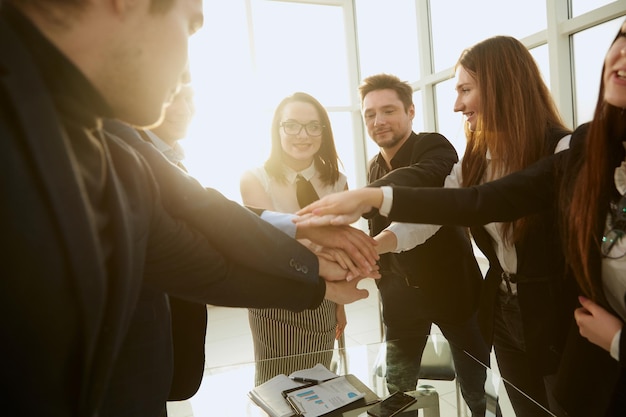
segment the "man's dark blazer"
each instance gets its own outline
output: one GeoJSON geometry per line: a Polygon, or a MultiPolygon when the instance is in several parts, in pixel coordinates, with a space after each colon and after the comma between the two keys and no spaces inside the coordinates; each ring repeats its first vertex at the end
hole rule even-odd
{"type": "MultiPolygon", "coordinates": [[[[381,256],[381,271],[383,275],[387,264],[394,263],[394,273],[403,273],[412,285],[418,286],[423,296],[420,302],[420,311],[427,317],[433,317],[453,323],[464,323],[476,310],[482,279],[482,275],[473,253],[471,243],[465,230],[457,226],[443,226],[423,244],[405,252],[385,254],[381,256]]],[[[446,138],[436,133],[424,133],[416,134],[412,132],[410,136],[392,159],[392,172],[372,182],[369,186],[398,185],[406,185],[428,187],[441,187],[454,164],[458,159],[456,151],[446,138]],[[414,168],[410,176],[396,175],[397,168],[410,165],[414,168]]],[[[369,219],[371,235],[376,235],[389,225],[391,219],[377,215],[369,219]]],[[[369,166],[377,167],[373,159],[369,166]]],[[[370,168],[370,180],[374,168],[370,168]]]]}
{"type": "MultiPolygon", "coordinates": [[[[445,223],[454,218],[454,223],[470,226],[481,225],[496,221],[505,222],[555,209],[557,197],[567,182],[575,177],[578,167],[577,163],[582,158],[585,124],[572,133],[571,151],[564,151],[541,160],[523,170],[494,181],[473,187],[454,189],[434,189],[403,187],[395,187],[393,191],[393,204],[389,217],[395,221],[408,222],[445,223]]],[[[620,372],[620,366],[609,354],[580,336],[573,320],[573,312],[577,289],[571,276],[562,270],[560,280],[565,306],[561,307],[567,318],[554,331],[567,334],[560,356],[554,393],[561,406],[572,416],[604,415],[602,410],[606,408],[613,388],[620,372]]],[[[600,274],[600,254],[595,252],[592,257],[600,274]]],[[[626,352],[626,337],[623,331],[620,343],[626,352]]],[[[411,171],[407,169],[403,174],[409,176],[411,171]]],[[[622,364],[626,355],[621,355],[622,364]]]]}
{"type": "Polygon", "coordinates": [[[143,158],[122,142],[113,138],[103,139],[109,186],[107,190],[113,255],[106,268],[83,187],[76,173],[76,156],[72,151],[48,89],[23,42],[0,15],[0,190],[6,197],[0,207],[3,277],[0,281],[0,327],[3,341],[0,350],[4,362],[0,384],[0,402],[6,415],[97,416],[133,316],[139,291],[145,285],[199,302],[237,306],[255,306],[272,305],[297,309],[317,305],[323,296],[324,284],[317,276],[317,263],[313,255],[297,258],[297,262],[312,263],[306,272],[292,273],[290,280],[260,272],[243,265],[236,265],[222,256],[201,236],[192,233],[165,213],[151,172],[143,158]],[[281,290],[280,295],[263,289],[268,287],[281,290]]]}

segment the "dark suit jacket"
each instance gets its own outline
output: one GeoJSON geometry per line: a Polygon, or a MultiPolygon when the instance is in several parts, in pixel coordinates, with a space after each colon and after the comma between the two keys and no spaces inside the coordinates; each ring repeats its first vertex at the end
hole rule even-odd
{"type": "Polygon", "coordinates": [[[3,337],[0,352],[5,361],[0,382],[0,402],[6,415],[94,416],[98,413],[135,311],[137,297],[143,283],[161,292],[166,291],[194,301],[237,306],[288,305],[296,309],[319,305],[325,286],[317,276],[317,265],[314,257],[298,258],[299,263],[313,262],[307,272],[292,272],[291,281],[241,265],[235,265],[212,248],[206,240],[192,233],[164,213],[153,177],[143,158],[117,139],[103,139],[108,179],[107,195],[114,253],[106,268],[84,190],[76,172],[76,155],[72,152],[53,101],[40,73],[44,68],[35,66],[31,52],[6,21],[4,11],[0,16],[0,178],[0,189],[6,197],[0,209],[3,278],[0,282],[0,327],[3,337]],[[285,290],[279,296],[265,290],[269,288],[285,290]]]}
{"type": "MultiPolygon", "coordinates": [[[[104,126],[106,131],[121,138],[141,154],[149,163],[160,188],[162,201],[168,213],[184,222],[207,238],[215,248],[229,260],[288,280],[294,278],[294,258],[310,267],[317,264],[309,251],[294,240],[240,205],[227,199],[217,191],[204,188],[199,182],[168,160],[150,143],[143,140],[136,130],[121,122],[107,121],[104,126]]],[[[170,399],[175,395],[193,396],[201,381],[204,365],[204,341],[206,325],[206,311],[204,306],[186,302],[177,297],[169,297],[173,322],[172,331],[174,346],[174,358],[173,363],[174,377],[170,399]]],[[[161,350],[161,357],[168,353],[170,343],[155,345],[169,329],[166,322],[153,320],[149,323],[144,320],[141,331],[137,333],[137,345],[143,346],[154,340],[153,353],[129,364],[128,375],[133,368],[145,376],[144,382],[126,390],[127,395],[139,390],[150,393],[157,404],[157,393],[163,393],[163,384],[171,379],[172,360],[160,361],[157,354],[161,350]],[[152,327],[152,337],[148,330],[152,327]]],[[[277,293],[282,307],[294,310],[303,310],[306,306],[292,304],[290,293],[269,283],[259,285],[248,283],[258,294],[257,306],[276,306],[276,298],[266,296],[267,292],[277,293]]],[[[153,303],[150,308],[163,310],[163,297],[159,304],[153,303]]],[[[250,281],[256,280],[257,276],[249,276],[250,281]]],[[[141,321],[141,312],[137,319],[141,321]]]]}
{"type": "MultiPolygon", "coordinates": [[[[381,256],[381,270],[384,278],[385,271],[391,269],[394,273],[403,275],[411,284],[420,288],[423,295],[419,308],[428,317],[434,317],[451,322],[464,322],[476,311],[482,278],[467,232],[463,228],[455,226],[444,226],[423,244],[412,249],[398,254],[390,253],[381,256]]],[[[380,179],[380,175],[387,170],[380,168],[384,161],[380,155],[374,158],[370,163],[369,178],[372,186],[393,185],[406,185],[428,187],[441,187],[454,164],[458,159],[456,151],[446,138],[436,133],[425,133],[415,134],[413,131],[408,139],[399,150],[391,162],[393,171],[380,179]],[[405,176],[402,170],[398,175],[396,169],[410,165],[414,167],[409,176],[405,176]]],[[[390,219],[377,215],[369,219],[371,235],[376,235],[390,224],[390,219]]]]}
{"type": "MultiPolygon", "coordinates": [[[[121,409],[127,410],[128,415],[158,415],[159,409],[165,408],[165,400],[176,401],[188,399],[196,393],[202,381],[205,361],[205,344],[207,321],[206,305],[192,302],[144,287],[140,293],[133,321],[119,359],[119,365],[113,378],[110,391],[104,402],[103,416],[114,415],[121,409]],[[152,402],[139,402],[134,399],[142,395],[152,398],[152,402]],[[142,380],[136,381],[131,375],[138,375],[142,380]]],[[[122,139],[129,136],[135,137],[138,132],[122,122],[106,120],[103,126],[104,130],[122,139]]],[[[165,188],[160,192],[165,195],[169,190],[165,188]]]]}
{"type": "MultiPolygon", "coordinates": [[[[394,188],[394,203],[389,217],[395,221],[432,223],[437,224],[450,223],[474,226],[496,221],[507,222],[527,215],[544,213],[555,209],[556,197],[564,185],[575,176],[582,153],[585,126],[581,126],[572,134],[571,149],[543,159],[525,169],[492,182],[473,187],[456,189],[434,189],[399,187],[394,188]]],[[[561,405],[571,416],[603,415],[620,371],[619,366],[607,353],[580,336],[573,320],[573,312],[577,290],[571,277],[565,271],[553,278],[563,292],[559,297],[564,305],[561,312],[566,316],[553,331],[561,335],[565,333],[561,346],[554,394],[561,405]]],[[[527,284],[532,292],[534,282],[521,280],[517,291],[524,291],[527,284]]],[[[595,256],[598,273],[600,273],[600,255],[596,252],[595,256]]],[[[534,323],[542,328],[540,321],[543,317],[536,315],[534,323]]],[[[625,346],[626,337],[623,333],[620,346],[625,346]]],[[[554,339],[548,337],[546,346],[554,339]]],[[[537,306],[539,312],[544,311],[542,306],[537,306]]],[[[538,262],[545,258],[538,255],[538,262]]],[[[621,350],[623,360],[625,350],[621,350]]],[[[553,221],[558,224],[558,217],[553,221]]],[[[543,248],[541,242],[536,243],[543,248]]]]}

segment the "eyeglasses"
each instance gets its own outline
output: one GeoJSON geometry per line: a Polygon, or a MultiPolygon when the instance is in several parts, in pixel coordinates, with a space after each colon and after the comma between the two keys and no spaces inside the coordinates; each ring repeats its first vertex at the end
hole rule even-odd
{"type": "Polygon", "coordinates": [[[601,251],[603,256],[608,258],[615,259],[623,257],[626,253],[626,239],[622,239],[626,234],[626,194],[616,203],[611,201],[611,229],[603,236],[601,244],[601,251]]]}
{"type": "Polygon", "coordinates": [[[311,136],[320,136],[322,133],[325,127],[318,122],[311,122],[307,124],[303,124],[293,121],[289,121],[285,122],[282,122],[280,126],[284,129],[285,134],[290,135],[299,135],[303,127],[307,134],[311,136]]]}

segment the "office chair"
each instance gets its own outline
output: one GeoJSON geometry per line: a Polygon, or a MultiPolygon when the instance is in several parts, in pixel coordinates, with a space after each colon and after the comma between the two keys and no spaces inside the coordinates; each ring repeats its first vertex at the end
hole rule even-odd
{"type": "MultiPolygon", "coordinates": [[[[421,361],[418,377],[419,380],[430,380],[455,381],[456,389],[456,397],[457,413],[458,417],[467,417],[467,407],[461,395],[460,383],[456,377],[456,373],[449,343],[443,335],[435,334],[431,334],[424,349],[421,361]]],[[[378,354],[374,364],[373,383],[374,390],[380,395],[384,395],[388,394],[385,377],[386,373],[386,344],[383,344],[378,354]]],[[[382,301],[379,293],[379,314],[381,330],[381,340],[385,341],[385,328],[382,319],[382,301]]]]}

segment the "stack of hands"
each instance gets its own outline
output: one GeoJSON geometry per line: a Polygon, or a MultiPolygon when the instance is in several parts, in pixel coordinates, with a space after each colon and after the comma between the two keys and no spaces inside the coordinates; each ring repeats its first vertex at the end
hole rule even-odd
{"type": "Polygon", "coordinates": [[[356,221],[368,208],[362,211],[355,210],[348,216],[336,216],[329,211],[324,211],[322,216],[312,213],[316,207],[324,207],[328,201],[334,202],[337,198],[340,202],[347,200],[353,191],[347,191],[329,195],[302,209],[294,220],[297,225],[297,238],[318,256],[320,270],[320,274],[327,282],[326,298],[339,304],[346,304],[368,297],[367,290],[358,288],[359,281],[364,278],[372,278],[377,279],[381,278],[377,261],[379,257],[376,247],[377,241],[364,232],[349,225],[356,221]]]}

